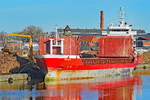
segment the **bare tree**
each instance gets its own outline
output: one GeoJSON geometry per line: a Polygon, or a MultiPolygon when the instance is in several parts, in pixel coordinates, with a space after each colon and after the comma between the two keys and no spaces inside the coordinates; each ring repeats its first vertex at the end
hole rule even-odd
{"type": "Polygon", "coordinates": [[[41,34],[43,34],[43,30],[39,27],[33,26],[35,25],[31,25],[27,27],[21,32],[18,33],[21,33],[31,35],[33,39],[33,41],[38,41],[41,34]]]}
{"type": "Polygon", "coordinates": [[[7,46],[7,42],[5,34],[7,32],[2,31],[1,33],[0,31],[0,41],[4,48],[5,47],[7,46]]]}

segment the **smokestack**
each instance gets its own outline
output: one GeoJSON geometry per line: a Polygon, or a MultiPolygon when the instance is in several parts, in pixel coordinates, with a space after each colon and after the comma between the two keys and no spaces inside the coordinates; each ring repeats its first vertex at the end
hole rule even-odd
{"type": "Polygon", "coordinates": [[[101,13],[101,18],[100,22],[101,20],[100,25],[100,29],[103,30],[104,28],[104,22],[103,11],[99,12],[101,13]]]}

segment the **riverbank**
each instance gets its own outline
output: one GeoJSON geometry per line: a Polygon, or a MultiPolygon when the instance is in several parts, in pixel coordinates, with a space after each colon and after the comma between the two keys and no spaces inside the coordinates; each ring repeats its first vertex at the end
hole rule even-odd
{"type": "Polygon", "coordinates": [[[10,52],[0,52],[0,72],[1,74],[6,73],[10,73],[8,72],[12,69],[20,66],[19,62],[17,62],[17,60],[15,56],[13,56],[13,54],[8,53],[10,52]]]}
{"type": "Polygon", "coordinates": [[[146,64],[142,63],[144,64],[140,64],[134,68],[133,75],[150,75],[150,63],[144,63],[146,64]]]}
{"type": "Polygon", "coordinates": [[[35,63],[31,61],[27,58],[22,57],[20,56],[16,53],[8,51],[3,51],[5,52],[0,52],[0,77],[2,77],[0,81],[9,81],[10,79],[13,80],[21,80],[19,79],[26,80],[38,80],[43,81],[45,76],[44,74],[35,63]],[[25,76],[22,74],[24,74],[28,77],[23,77],[25,76]]]}
{"type": "Polygon", "coordinates": [[[143,63],[138,65],[134,68],[133,74],[136,75],[150,75],[150,52],[146,52],[144,53],[143,54],[143,63]]]}

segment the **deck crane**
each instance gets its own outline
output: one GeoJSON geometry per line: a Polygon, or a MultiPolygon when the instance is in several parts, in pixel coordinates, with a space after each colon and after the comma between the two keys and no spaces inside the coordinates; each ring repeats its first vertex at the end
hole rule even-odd
{"type": "Polygon", "coordinates": [[[8,33],[7,32],[6,37],[11,36],[23,37],[31,39],[29,41],[29,55],[28,56],[30,61],[33,62],[34,62],[33,58],[33,54],[32,41],[32,36],[31,35],[17,34],[12,33],[8,33]]]}

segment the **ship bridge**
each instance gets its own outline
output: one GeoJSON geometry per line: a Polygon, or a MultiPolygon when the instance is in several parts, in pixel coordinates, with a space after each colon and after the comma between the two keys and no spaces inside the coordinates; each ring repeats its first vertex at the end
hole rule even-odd
{"type": "Polygon", "coordinates": [[[102,35],[115,36],[127,36],[131,35],[132,36],[137,35],[137,31],[133,31],[132,29],[132,25],[128,24],[125,22],[124,21],[124,16],[123,7],[121,7],[120,10],[120,24],[117,26],[116,26],[112,24],[111,23],[107,29],[109,30],[105,31],[106,30],[102,31],[102,35]]]}

